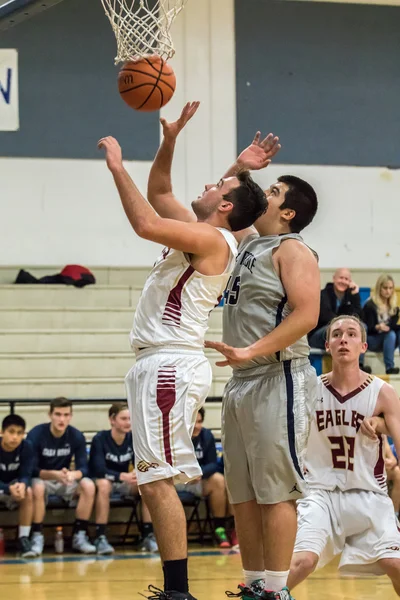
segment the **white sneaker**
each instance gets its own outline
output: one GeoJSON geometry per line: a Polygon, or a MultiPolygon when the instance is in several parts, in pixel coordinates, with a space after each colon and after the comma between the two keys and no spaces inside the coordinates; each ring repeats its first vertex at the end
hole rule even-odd
{"type": "Polygon", "coordinates": [[[104,535],[100,535],[99,537],[95,539],[94,544],[96,547],[98,556],[99,555],[108,555],[113,554],[115,550],[114,549],[108,541],[106,536],[104,535]]]}
{"type": "Polygon", "coordinates": [[[31,537],[31,547],[33,552],[35,552],[35,555],[38,556],[42,555],[44,547],[44,535],[40,532],[34,532],[31,537]]]}
{"type": "Polygon", "coordinates": [[[93,554],[97,551],[96,547],[90,541],[86,532],[84,531],[78,531],[73,535],[72,542],[72,549],[78,552],[85,554],[93,554]]]}
{"type": "Polygon", "coordinates": [[[151,533],[143,539],[141,547],[141,551],[151,552],[155,553],[159,551],[156,539],[154,533],[151,533]]]}

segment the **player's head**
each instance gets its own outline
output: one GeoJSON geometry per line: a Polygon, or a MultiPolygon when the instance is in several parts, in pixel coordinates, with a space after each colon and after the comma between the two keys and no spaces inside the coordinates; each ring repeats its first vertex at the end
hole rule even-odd
{"type": "Polygon", "coordinates": [[[129,433],[131,429],[131,425],[129,409],[127,404],[122,402],[112,403],[108,413],[109,415],[110,422],[112,429],[121,434],[125,434],[129,433]]]}
{"type": "Polygon", "coordinates": [[[389,314],[395,314],[397,307],[397,295],[395,290],[395,286],[393,278],[390,275],[384,274],[377,279],[374,291],[370,294],[373,300],[380,310],[380,312],[386,311],[389,307],[389,314]]]}
{"type": "Polygon", "coordinates": [[[50,406],[49,415],[53,432],[55,432],[61,435],[64,433],[70,423],[72,416],[72,402],[64,397],[58,397],[51,401],[50,406]]]}
{"type": "Polygon", "coordinates": [[[352,279],[350,270],[346,268],[337,268],[333,276],[333,283],[335,292],[342,294],[348,289],[351,283],[352,279]]]}
{"type": "Polygon", "coordinates": [[[213,216],[219,217],[219,223],[228,227],[233,231],[238,231],[251,226],[267,209],[267,202],[265,194],[261,188],[253,180],[248,171],[241,171],[236,176],[222,179],[216,184],[206,184],[203,194],[192,202],[192,207],[199,221],[204,221],[209,219],[213,216]]]}
{"type": "Polygon", "coordinates": [[[200,408],[197,414],[196,420],[192,436],[193,438],[198,436],[200,433],[202,429],[205,415],[205,410],[202,406],[202,408],[200,408]]]}
{"type": "Polygon", "coordinates": [[[367,348],[366,335],[366,331],[361,321],[357,316],[343,315],[334,318],[329,325],[326,334],[326,350],[331,354],[333,364],[343,365],[353,363],[358,367],[360,354],[364,354],[367,348]]]}
{"type": "Polygon", "coordinates": [[[268,231],[272,228],[274,229],[273,233],[282,233],[286,232],[299,233],[307,226],[311,223],[317,211],[318,203],[317,196],[312,186],[305,181],[295,176],[285,175],[278,178],[277,182],[265,191],[268,202],[268,208],[264,217],[263,215],[255,225],[262,235],[264,228],[267,227],[268,231]]]}
{"type": "Polygon", "coordinates": [[[21,443],[23,439],[25,434],[26,424],[24,419],[18,415],[12,414],[5,417],[2,422],[2,444],[3,448],[7,451],[12,451],[18,447],[21,443]]]}

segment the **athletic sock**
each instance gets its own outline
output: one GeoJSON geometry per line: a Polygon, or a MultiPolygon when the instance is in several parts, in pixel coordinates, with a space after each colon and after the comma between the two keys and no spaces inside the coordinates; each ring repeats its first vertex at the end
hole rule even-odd
{"type": "Polygon", "coordinates": [[[176,591],[182,593],[188,593],[188,562],[187,558],[185,559],[166,561],[164,563],[164,570],[166,583],[165,587],[165,591],[176,591]]]}
{"type": "Polygon", "coordinates": [[[76,533],[80,531],[84,531],[86,532],[88,531],[88,527],[89,521],[87,520],[80,519],[76,519],[74,525],[73,531],[76,533]]]}
{"type": "Polygon", "coordinates": [[[96,524],[96,528],[95,537],[97,538],[103,535],[105,535],[106,531],[106,524],[96,524]]]}
{"type": "Polygon", "coordinates": [[[289,574],[289,570],[287,571],[278,571],[276,572],[265,570],[265,589],[270,592],[277,592],[282,590],[286,585],[289,574]]]}
{"type": "Polygon", "coordinates": [[[261,585],[263,589],[265,586],[265,571],[252,571],[244,570],[243,568],[243,572],[244,582],[247,587],[251,587],[251,586],[255,581],[260,582],[260,586],[261,585]]]}
{"type": "Polygon", "coordinates": [[[221,527],[224,528],[226,527],[226,519],[225,517],[219,518],[215,517],[213,518],[214,524],[214,528],[217,529],[221,527]]]}
{"type": "Polygon", "coordinates": [[[42,523],[32,523],[32,528],[31,526],[32,533],[42,533],[43,525],[42,523]]]}
{"type": "Polygon", "coordinates": [[[29,537],[31,528],[31,526],[19,526],[18,531],[18,536],[19,538],[24,537],[29,537]]]}
{"type": "Polygon", "coordinates": [[[142,532],[142,537],[145,538],[150,534],[153,533],[153,524],[150,522],[146,523],[142,523],[141,534],[142,532]]]}

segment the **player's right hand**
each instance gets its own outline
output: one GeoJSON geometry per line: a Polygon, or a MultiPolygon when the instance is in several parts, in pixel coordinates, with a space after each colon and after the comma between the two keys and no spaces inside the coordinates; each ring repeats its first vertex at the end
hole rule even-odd
{"type": "Polygon", "coordinates": [[[111,172],[115,169],[121,168],[122,164],[122,150],[117,140],[111,136],[107,136],[99,140],[98,144],[98,148],[105,150],[106,161],[108,167],[111,172]]]}
{"type": "Polygon", "coordinates": [[[162,126],[164,138],[169,139],[175,139],[179,134],[181,130],[185,127],[187,123],[194,115],[197,111],[200,104],[199,100],[194,102],[189,102],[185,105],[179,118],[174,122],[169,122],[164,118],[160,118],[160,122],[162,126]]]}
{"type": "Polygon", "coordinates": [[[279,138],[272,133],[268,134],[265,138],[261,140],[261,134],[258,130],[250,146],[243,150],[237,159],[236,163],[240,168],[244,168],[250,170],[259,170],[268,166],[274,156],[278,153],[281,148],[281,144],[279,142],[279,138]]]}

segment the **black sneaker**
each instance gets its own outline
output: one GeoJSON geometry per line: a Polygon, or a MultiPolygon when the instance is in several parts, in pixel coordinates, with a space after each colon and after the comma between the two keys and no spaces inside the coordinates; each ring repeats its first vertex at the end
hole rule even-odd
{"type": "Polygon", "coordinates": [[[386,374],[399,374],[400,370],[399,367],[395,367],[387,369],[386,370],[386,374]]]}
{"type": "Polygon", "coordinates": [[[261,600],[264,596],[264,584],[263,580],[258,580],[261,582],[256,581],[252,583],[250,587],[249,587],[242,583],[238,585],[239,592],[235,593],[234,592],[226,591],[225,593],[228,598],[241,598],[241,600],[261,600]]]}
{"type": "Polygon", "coordinates": [[[147,596],[140,594],[149,600],[197,600],[188,592],[186,593],[174,591],[164,591],[154,586],[148,585],[148,591],[152,595],[147,596]]]}
{"type": "Polygon", "coordinates": [[[367,365],[360,364],[359,367],[362,371],[368,374],[371,374],[372,372],[371,366],[367,365]]]}
{"type": "Polygon", "coordinates": [[[22,558],[32,558],[36,557],[36,552],[32,549],[31,542],[28,537],[24,536],[19,538],[18,543],[19,549],[19,553],[22,558]]]}

